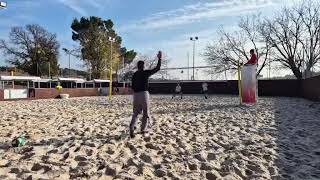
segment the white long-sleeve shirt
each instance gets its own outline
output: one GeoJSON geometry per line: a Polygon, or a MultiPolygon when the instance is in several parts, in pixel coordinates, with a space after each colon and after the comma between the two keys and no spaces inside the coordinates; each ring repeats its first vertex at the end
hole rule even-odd
{"type": "Polygon", "coordinates": [[[180,85],[176,86],[175,92],[176,91],[177,92],[181,92],[181,86],[180,85]]]}
{"type": "Polygon", "coordinates": [[[207,91],[208,89],[208,84],[207,83],[203,83],[202,86],[203,91],[207,91]]]}

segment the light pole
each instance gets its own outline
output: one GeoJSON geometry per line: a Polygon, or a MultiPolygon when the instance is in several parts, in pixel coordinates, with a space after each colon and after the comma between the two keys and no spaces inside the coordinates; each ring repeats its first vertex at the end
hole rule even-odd
{"type": "Polygon", "coordinates": [[[112,93],[112,62],[113,58],[112,53],[112,48],[114,41],[115,43],[115,38],[111,37],[109,37],[108,40],[110,41],[111,45],[110,52],[111,50],[110,57],[110,75],[109,90],[109,98],[111,101],[112,93]]]}
{"type": "Polygon", "coordinates": [[[51,64],[49,59],[48,62],[48,78],[51,79],[51,64]]]}
{"type": "Polygon", "coordinates": [[[123,85],[123,88],[125,88],[125,83],[126,85],[125,78],[125,60],[124,55],[122,60],[123,60],[122,64],[123,62],[123,68],[122,72],[123,76],[122,74],[123,85]]]}
{"type": "Polygon", "coordinates": [[[40,67],[41,65],[41,60],[42,58],[43,60],[42,55],[46,53],[42,50],[44,49],[40,49],[38,50],[37,51],[37,76],[39,76],[39,71],[40,73],[40,78],[42,74],[40,67]]]}
{"type": "Polygon", "coordinates": [[[73,51],[74,50],[70,50],[66,48],[63,48],[63,52],[64,50],[65,52],[69,57],[68,59],[69,65],[69,77],[71,77],[71,64],[70,57],[73,51]]]}
{"type": "Polygon", "coordinates": [[[198,80],[198,73],[199,69],[196,70],[196,76],[198,80]]]}
{"type": "Polygon", "coordinates": [[[89,67],[89,79],[92,80],[92,76],[91,67],[89,67]]]}
{"type": "Polygon", "coordinates": [[[2,1],[0,1],[0,8],[6,8],[7,7],[7,3],[2,1]]]}
{"type": "Polygon", "coordinates": [[[270,74],[271,68],[271,62],[269,57],[269,72],[268,70],[269,81],[271,78],[270,74]]]}
{"type": "Polygon", "coordinates": [[[37,62],[37,76],[39,76],[39,62],[37,62]]]}
{"type": "MultiPolygon", "coordinates": [[[[124,72],[123,74],[125,67],[125,58],[123,54],[122,57],[122,73],[124,78],[124,72]]],[[[120,67],[120,66],[119,65],[119,67],[120,67]]],[[[123,79],[123,81],[124,81],[124,80],[123,79]]]]}
{"type": "Polygon", "coordinates": [[[189,51],[187,54],[187,61],[188,63],[187,68],[188,66],[187,73],[187,79],[188,81],[190,77],[189,74],[189,51]]]}
{"type": "Polygon", "coordinates": [[[69,77],[71,77],[71,65],[70,56],[71,54],[69,52],[68,56],[70,57],[68,57],[69,71],[69,77]]]}
{"type": "Polygon", "coordinates": [[[198,39],[197,35],[196,37],[190,37],[190,40],[193,41],[193,77],[192,75],[194,81],[195,79],[194,69],[195,67],[195,43],[198,39]]]}

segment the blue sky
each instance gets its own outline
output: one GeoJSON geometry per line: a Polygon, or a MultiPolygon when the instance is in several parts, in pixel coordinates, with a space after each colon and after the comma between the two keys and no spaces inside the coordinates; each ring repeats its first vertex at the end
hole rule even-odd
{"type": "MultiPolygon", "coordinates": [[[[220,26],[224,26],[230,30],[235,28],[240,17],[250,13],[256,13],[260,12],[267,16],[271,15],[281,7],[287,4],[291,0],[6,0],[8,8],[0,10],[0,38],[6,39],[12,26],[23,26],[30,23],[39,24],[51,32],[56,33],[61,44],[61,48],[65,47],[69,48],[77,44],[71,40],[71,31],[70,26],[73,19],[85,16],[97,16],[107,19],[112,19],[115,24],[115,29],[123,39],[123,46],[133,49],[140,53],[151,55],[159,49],[163,50],[171,59],[170,67],[187,66],[187,52],[192,53],[192,44],[188,37],[193,36],[199,36],[199,41],[197,42],[196,65],[203,65],[204,63],[200,54],[208,43],[217,38],[216,31],[220,26]]],[[[67,58],[61,50],[59,62],[63,67],[67,66],[67,58]]],[[[72,67],[80,69],[82,64],[77,60],[73,59],[72,67]]],[[[5,64],[4,58],[0,56],[0,65],[5,64]]]]}

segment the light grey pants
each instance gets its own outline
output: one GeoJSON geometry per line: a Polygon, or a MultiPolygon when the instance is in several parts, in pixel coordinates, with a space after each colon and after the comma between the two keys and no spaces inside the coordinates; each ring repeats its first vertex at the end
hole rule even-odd
{"type": "Polygon", "coordinates": [[[150,123],[149,100],[149,93],[148,91],[144,91],[142,92],[138,92],[133,94],[133,112],[132,119],[130,125],[130,130],[134,130],[138,116],[142,111],[143,114],[141,127],[141,131],[144,132],[148,132],[148,131],[150,127],[150,123]]]}

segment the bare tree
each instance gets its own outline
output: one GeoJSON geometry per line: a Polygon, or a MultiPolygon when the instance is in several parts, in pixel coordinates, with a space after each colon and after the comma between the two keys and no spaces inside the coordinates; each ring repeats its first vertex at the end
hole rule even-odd
{"type": "Polygon", "coordinates": [[[284,8],[275,18],[267,19],[261,24],[261,33],[264,37],[266,41],[273,45],[274,52],[271,58],[276,62],[280,63],[285,68],[290,68],[297,79],[303,79],[303,71],[309,77],[314,67],[319,63],[320,55],[320,22],[319,3],[308,1],[309,2],[304,2],[291,8],[284,8]]]}
{"type": "Polygon", "coordinates": [[[257,75],[259,75],[264,67],[268,62],[269,55],[271,47],[270,43],[267,41],[262,41],[264,40],[260,33],[260,15],[253,15],[242,18],[238,25],[239,30],[232,33],[227,32],[224,28],[220,29],[218,32],[220,39],[213,44],[208,44],[205,50],[204,56],[208,64],[214,65],[213,71],[214,74],[218,74],[227,71],[234,72],[238,67],[238,60],[242,64],[246,62],[250,59],[249,52],[250,49],[255,49],[257,54],[258,62],[258,68],[257,75]]]}
{"type": "Polygon", "coordinates": [[[25,26],[25,28],[21,27],[12,27],[9,36],[9,41],[0,40],[0,48],[8,57],[8,62],[20,69],[32,75],[42,76],[49,72],[50,75],[57,75],[59,68],[58,61],[59,47],[59,43],[55,34],[49,32],[42,27],[34,24],[30,24],[25,26]]]}
{"type": "Polygon", "coordinates": [[[271,43],[276,52],[272,56],[273,60],[279,63],[286,68],[291,69],[295,76],[299,79],[303,78],[302,77],[303,57],[299,55],[301,55],[301,49],[299,46],[299,39],[301,38],[303,29],[302,28],[302,21],[301,17],[297,17],[289,8],[285,8],[273,19],[267,19],[262,23],[261,27],[261,34],[265,37],[265,41],[271,43]]]}
{"type": "Polygon", "coordinates": [[[312,68],[318,63],[319,63],[320,55],[320,3],[316,3],[312,1],[307,1],[309,2],[304,2],[300,7],[295,9],[296,13],[299,15],[302,20],[303,26],[303,32],[302,36],[299,40],[301,44],[303,50],[302,54],[305,60],[305,65],[304,69],[306,77],[310,77],[312,72],[312,68]]]}

